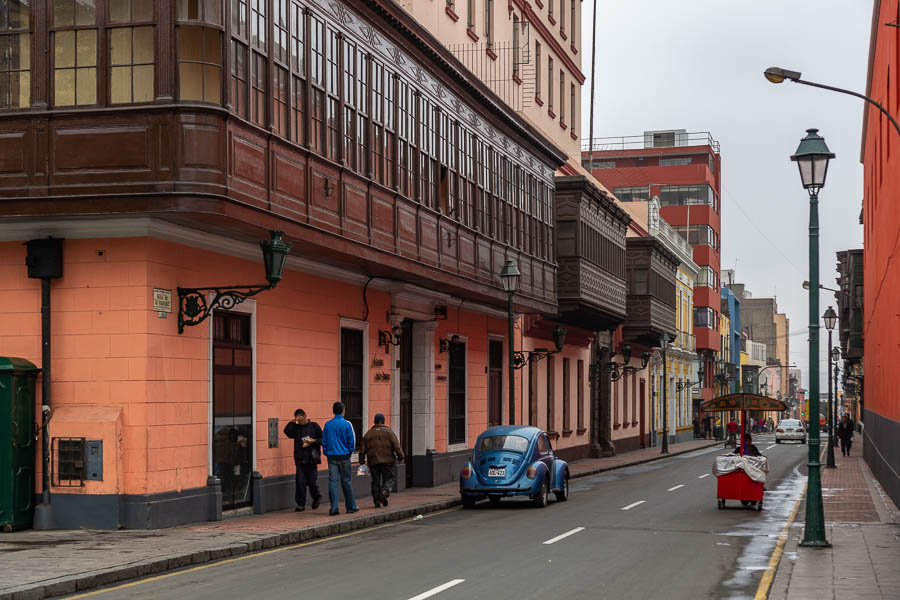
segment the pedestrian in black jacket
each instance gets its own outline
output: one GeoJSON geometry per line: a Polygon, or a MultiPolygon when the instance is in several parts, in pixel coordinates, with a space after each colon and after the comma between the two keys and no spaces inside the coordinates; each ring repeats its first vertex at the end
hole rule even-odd
{"type": "Polygon", "coordinates": [[[317,483],[318,466],[321,462],[321,451],[322,429],[318,424],[309,420],[304,410],[298,408],[294,414],[294,419],[285,425],[284,432],[287,437],[294,440],[294,457],[296,468],[295,491],[296,512],[305,511],[306,492],[307,486],[312,500],[311,508],[316,509],[320,504],[321,496],[317,483]]]}
{"type": "Polygon", "coordinates": [[[849,415],[845,413],[837,427],[837,435],[841,442],[841,448],[843,456],[850,456],[850,453],[855,426],[849,415]]]}

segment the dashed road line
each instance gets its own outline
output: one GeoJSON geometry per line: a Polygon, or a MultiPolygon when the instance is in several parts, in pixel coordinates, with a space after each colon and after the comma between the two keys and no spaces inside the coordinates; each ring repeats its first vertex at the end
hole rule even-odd
{"type": "Polygon", "coordinates": [[[642,500],[633,503],[621,508],[621,510],[629,510],[637,506],[646,502],[646,501],[642,500]]]}
{"type": "Polygon", "coordinates": [[[684,487],[684,484],[680,484],[678,485],[668,489],[667,491],[671,492],[676,490],[682,487],[684,487]]]}
{"type": "Polygon", "coordinates": [[[772,448],[775,447],[776,444],[773,444],[765,448],[767,450],[772,448]]]}
{"type": "Polygon", "coordinates": [[[704,474],[698,477],[698,479],[701,479],[709,476],[708,472],[707,474],[704,474]]]}
{"type": "Polygon", "coordinates": [[[408,600],[424,600],[434,596],[465,581],[465,579],[455,579],[413,597],[408,600]]]}
{"type": "Polygon", "coordinates": [[[563,539],[580,532],[584,530],[584,527],[578,527],[560,535],[543,542],[544,545],[548,545],[553,544],[563,539]]]}

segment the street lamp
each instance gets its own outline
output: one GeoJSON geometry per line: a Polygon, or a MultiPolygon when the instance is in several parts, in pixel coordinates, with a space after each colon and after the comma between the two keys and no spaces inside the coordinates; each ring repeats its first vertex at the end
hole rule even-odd
{"type": "Polygon", "coordinates": [[[669,337],[667,333],[662,333],[660,339],[660,345],[662,350],[663,370],[663,382],[662,386],[663,390],[663,431],[661,449],[661,454],[668,454],[667,415],[667,393],[668,385],[666,352],[669,341],[669,337]]]}
{"type": "Polygon", "coordinates": [[[835,461],[833,439],[833,396],[831,372],[831,364],[833,356],[832,337],[832,332],[835,326],[838,317],[832,306],[829,306],[823,315],[825,326],[828,332],[828,368],[827,372],[828,386],[828,414],[827,418],[828,440],[826,458],[826,467],[832,468],[836,467],[835,461]]]}
{"type": "Polygon", "coordinates": [[[809,280],[810,284],[809,305],[809,370],[810,378],[809,422],[815,425],[809,430],[808,449],[808,493],[806,507],[804,538],[800,545],[819,547],[827,547],[831,544],[826,540],[822,496],[819,454],[820,445],[819,426],[819,324],[819,236],[818,193],[824,186],[830,159],[836,157],[830,151],[817,129],[807,129],[807,134],[801,141],[791,160],[797,162],[802,184],[809,194],[809,280]]]}
{"type": "Polygon", "coordinates": [[[873,105],[877,108],[890,120],[899,136],[900,134],[900,126],[887,110],[874,100],[862,94],[844,89],[808,81],[802,80],[800,72],[785,69],[777,67],[769,67],[764,73],[766,79],[775,84],[780,84],[786,79],[801,84],[855,96],[873,105]]]}
{"type": "Polygon", "coordinates": [[[514,261],[508,260],[500,273],[500,277],[504,291],[508,293],[508,375],[509,401],[508,416],[510,425],[515,424],[515,395],[514,391],[515,379],[514,323],[513,298],[518,286],[521,275],[514,261]]]}
{"type": "Polygon", "coordinates": [[[280,231],[271,231],[269,240],[260,241],[266,275],[267,285],[244,285],[200,288],[176,288],[179,299],[178,334],[183,333],[185,327],[198,325],[211,315],[215,309],[229,309],[260,293],[274,288],[281,279],[287,256],[292,249],[291,244],[283,240],[284,233],[280,231]],[[206,296],[211,293],[215,295],[208,301],[206,296]]]}

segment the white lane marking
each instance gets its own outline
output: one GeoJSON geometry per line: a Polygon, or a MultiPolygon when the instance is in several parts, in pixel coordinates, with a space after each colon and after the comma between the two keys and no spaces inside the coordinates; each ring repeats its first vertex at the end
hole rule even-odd
{"type": "Polygon", "coordinates": [[[543,542],[544,545],[549,545],[575,534],[585,529],[584,527],[578,527],[560,535],[543,542]]]}
{"type": "Polygon", "coordinates": [[[701,479],[709,476],[709,474],[704,474],[700,476],[699,475],[698,479],[701,479]]]}
{"type": "Polygon", "coordinates": [[[621,508],[621,510],[628,510],[646,502],[646,501],[642,500],[633,503],[621,508]]]}
{"type": "Polygon", "coordinates": [[[668,489],[669,492],[674,491],[682,487],[684,487],[684,484],[680,484],[678,485],[668,489]]]}
{"type": "Polygon", "coordinates": [[[438,594],[439,593],[464,582],[466,579],[455,579],[411,598],[408,600],[424,600],[438,594]]]}
{"type": "Polygon", "coordinates": [[[767,450],[772,448],[775,447],[776,444],[773,444],[765,448],[767,450]]]}

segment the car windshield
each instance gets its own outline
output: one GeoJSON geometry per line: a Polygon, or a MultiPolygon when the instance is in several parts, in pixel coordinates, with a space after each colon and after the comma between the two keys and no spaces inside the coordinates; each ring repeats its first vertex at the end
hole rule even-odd
{"type": "Polygon", "coordinates": [[[485,437],[482,441],[480,447],[480,451],[495,450],[503,450],[519,452],[525,452],[528,447],[528,440],[524,437],[512,435],[497,435],[495,436],[485,437]]]}
{"type": "Polygon", "coordinates": [[[784,420],[778,425],[781,426],[795,427],[800,425],[800,422],[797,420],[784,420]]]}

